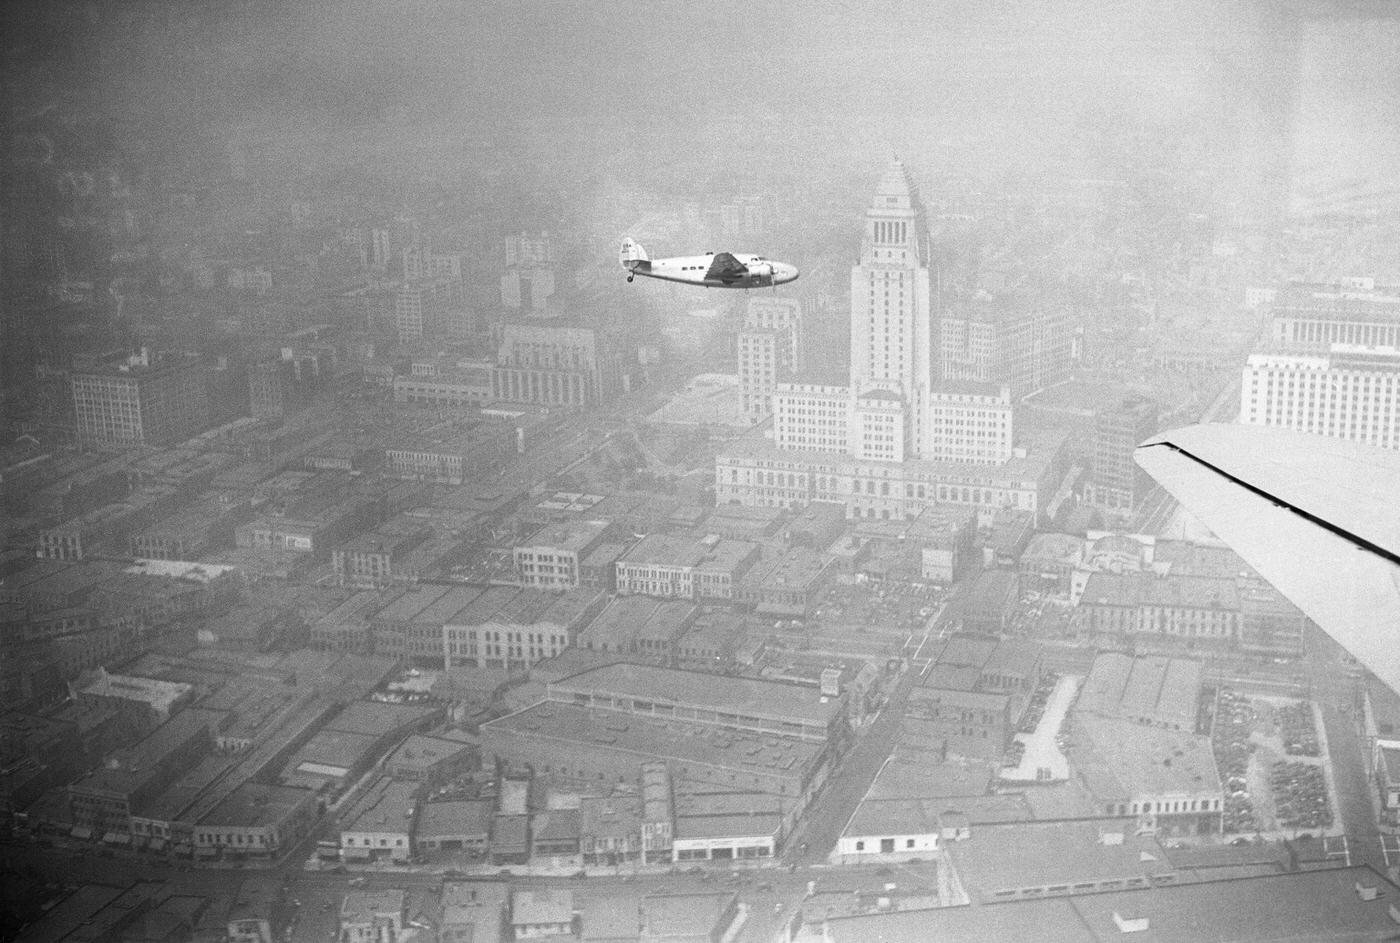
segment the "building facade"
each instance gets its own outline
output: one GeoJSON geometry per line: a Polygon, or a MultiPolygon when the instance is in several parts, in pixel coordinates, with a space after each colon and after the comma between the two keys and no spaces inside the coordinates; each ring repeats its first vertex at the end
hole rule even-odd
{"type": "Polygon", "coordinates": [[[1239,422],[1243,424],[1277,426],[1301,432],[1350,440],[1381,448],[1400,449],[1400,347],[1362,347],[1337,343],[1324,355],[1251,354],[1243,371],[1239,422]]]}
{"type": "Polygon", "coordinates": [[[1355,278],[1340,284],[1291,283],[1277,290],[1271,309],[1271,341],[1274,349],[1292,353],[1326,355],[1336,344],[1376,347],[1400,348],[1400,289],[1376,285],[1372,278],[1355,278]]]}
{"type": "Polygon", "coordinates": [[[1130,398],[1096,414],[1094,429],[1094,459],[1090,482],[1086,488],[1086,500],[1090,505],[1109,511],[1130,514],[1139,508],[1154,486],[1152,479],[1132,458],[1137,446],[1158,431],[1158,408],[1156,402],[1143,398],[1130,398]]]}
{"type": "Polygon", "coordinates": [[[150,444],[162,445],[175,443],[202,431],[209,422],[209,407],[204,369],[196,359],[172,357],[156,361],[144,349],[141,354],[95,371],[73,373],[72,390],[78,436],[84,444],[100,447],[119,447],[150,444]]]}
{"type": "Polygon", "coordinates": [[[930,431],[927,455],[929,459],[992,465],[1004,464],[1013,457],[1013,413],[1009,386],[1004,385],[982,384],[969,381],[950,381],[942,384],[929,395],[929,423],[930,431]]]}
{"type": "Polygon", "coordinates": [[[917,189],[902,164],[897,162],[884,174],[866,211],[860,260],[851,273],[851,386],[859,392],[880,388],[905,403],[912,441],[911,455],[918,456],[926,442],[926,398],[933,384],[931,281],[928,264],[929,242],[917,189]]]}

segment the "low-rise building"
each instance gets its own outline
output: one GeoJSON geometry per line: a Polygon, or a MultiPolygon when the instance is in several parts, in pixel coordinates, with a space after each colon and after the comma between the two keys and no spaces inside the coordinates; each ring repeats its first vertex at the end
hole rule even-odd
{"type": "Polygon", "coordinates": [[[438,929],[440,943],[502,943],[506,929],[506,910],[511,889],[503,883],[488,881],[466,881],[450,880],[443,883],[441,902],[441,921],[438,929]]]}
{"type": "Polygon", "coordinates": [[[976,577],[961,598],[964,631],[997,636],[1006,633],[1010,627],[1019,598],[1019,580],[1015,571],[1001,569],[985,570],[976,577]]]}
{"type": "Polygon", "coordinates": [[[759,546],[750,542],[725,540],[714,536],[697,539],[650,533],[620,557],[616,563],[616,584],[619,595],[642,594],[665,598],[726,600],[734,598],[736,584],[759,557],[759,546]]]}
{"type": "Polygon", "coordinates": [[[446,484],[459,485],[470,478],[495,472],[517,452],[515,430],[509,423],[483,422],[472,426],[465,431],[448,436],[414,435],[407,436],[385,450],[385,472],[400,478],[446,484]]]}
{"type": "Polygon", "coordinates": [[[340,912],[339,940],[343,943],[381,943],[385,940],[396,940],[405,930],[405,906],[406,892],[400,889],[380,890],[360,890],[351,891],[345,895],[340,912]]]}
{"type": "Polygon", "coordinates": [[[332,546],[357,531],[376,522],[382,507],[373,497],[353,496],[325,502],[308,498],[288,506],[282,513],[260,516],[235,528],[235,543],[237,547],[259,550],[290,550],[314,555],[322,559],[328,557],[332,546]]]}
{"type": "Polygon", "coordinates": [[[608,521],[569,521],[562,523],[546,525],[527,541],[517,544],[514,550],[514,559],[517,572],[523,585],[543,589],[566,589],[579,587],[582,583],[583,563],[589,555],[603,544],[611,528],[608,521]]]}
{"type": "Polygon", "coordinates": [[[806,618],[811,612],[834,571],[833,561],[827,555],[811,549],[799,547],[756,562],[742,578],[735,594],[736,601],[752,608],[758,614],[771,617],[806,618]]]}
{"type": "Polygon", "coordinates": [[[384,777],[373,784],[344,815],[340,836],[340,854],[343,861],[363,861],[380,860],[407,861],[413,854],[413,837],[421,783],[399,781],[384,777]]]}
{"type": "Polygon", "coordinates": [[[416,848],[426,850],[462,850],[475,853],[484,853],[489,846],[495,802],[489,800],[442,800],[426,802],[419,807],[415,843],[416,848]]]}
{"type": "Polygon", "coordinates": [[[426,788],[431,789],[468,771],[474,763],[475,751],[471,744],[456,739],[414,734],[407,739],[385,759],[384,768],[387,775],[397,780],[424,783],[426,788]]]}
{"type": "Polygon", "coordinates": [[[1200,692],[1205,675],[1203,663],[1197,660],[1154,656],[1135,657],[1115,652],[1105,652],[1096,657],[1080,689],[1075,710],[1173,730],[1191,732],[1195,731],[1200,692]]]}
{"type": "Polygon", "coordinates": [[[461,606],[442,623],[439,638],[444,667],[464,666],[521,670],[565,651],[574,646],[581,631],[603,608],[607,598],[597,590],[582,588],[559,593],[513,587],[490,587],[461,606]]]}
{"type": "Polygon", "coordinates": [[[971,509],[934,506],[921,511],[908,528],[906,539],[919,547],[922,579],[939,583],[950,583],[961,577],[975,559],[976,515],[971,509]]]}
{"type": "Polygon", "coordinates": [[[1196,643],[1234,644],[1240,636],[1241,608],[1239,593],[1234,580],[1210,577],[1161,575],[1152,572],[1122,573],[1095,572],[1090,574],[1079,602],[1089,632],[1120,635],[1144,634],[1196,643]]]}
{"type": "Polygon", "coordinates": [[[423,527],[396,533],[367,533],[356,536],[332,550],[332,563],[338,586],[362,589],[382,589],[396,582],[410,582],[417,578],[417,573],[407,566],[411,551],[432,536],[430,528],[423,527]]]}
{"type": "Polygon", "coordinates": [[[510,928],[515,940],[535,939],[574,936],[577,926],[573,891],[566,889],[537,888],[526,890],[514,890],[511,895],[510,914],[510,928]]]}
{"type": "Polygon", "coordinates": [[[551,701],[609,709],[646,717],[678,717],[694,723],[759,735],[774,735],[824,745],[838,738],[844,722],[841,698],[823,696],[816,688],[754,679],[723,676],[633,664],[616,664],[600,667],[551,684],[547,692],[551,701]]]}
{"type": "Polygon", "coordinates": [[[739,894],[734,891],[717,891],[713,892],[662,894],[649,895],[641,900],[640,911],[639,943],[671,943],[681,941],[688,943],[716,943],[730,938],[739,915],[739,894]]]}
{"type": "Polygon", "coordinates": [[[1209,740],[1190,731],[1175,731],[1076,710],[1071,716],[1069,758],[1072,769],[1105,815],[1134,816],[1139,827],[1153,830],[1160,835],[1218,834],[1221,828],[1224,794],[1209,740]]]}
{"type": "Polygon", "coordinates": [[[578,811],[579,825],[579,851],[585,865],[615,865],[623,862],[640,860],[643,844],[643,825],[640,799],[634,795],[615,794],[604,797],[590,796],[582,798],[578,811]]]}
{"type": "Polygon", "coordinates": [[[255,857],[275,857],[295,845],[309,833],[316,820],[318,811],[315,793],[311,790],[248,782],[239,786],[193,826],[193,842],[197,855],[217,850],[226,855],[247,855],[255,857]]]}
{"type": "MultiPolygon", "coordinates": [[[[539,775],[603,785],[633,782],[642,763],[663,762],[671,775],[727,789],[740,789],[784,797],[783,815],[789,822],[797,817],[829,774],[835,746],[776,735],[737,730],[669,717],[644,717],[632,712],[547,701],[481,725],[483,755],[529,767],[539,775]]],[[[493,858],[498,850],[493,836],[493,858]]]]}
{"type": "MultiPolygon", "coordinates": [[[[1010,696],[1006,694],[971,690],[940,673],[932,682],[939,686],[918,688],[911,692],[901,726],[902,736],[907,739],[928,744],[929,748],[952,756],[973,759],[990,760],[1000,756],[1007,746],[1014,729],[1010,696]]],[[[969,677],[966,686],[974,684],[969,677]]]]}
{"type": "Polygon", "coordinates": [[[577,856],[580,852],[581,830],[581,817],[578,809],[553,809],[532,814],[530,824],[531,848],[532,857],[541,858],[577,856]]]}
{"type": "Polygon", "coordinates": [[[80,837],[129,836],[132,811],[142,803],[155,796],[213,748],[213,733],[227,717],[222,713],[190,708],[177,714],[135,745],[112,754],[102,766],[70,784],[67,791],[74,830],[80,837]]]}
{"type": "Polygon", "coordinates": [[[530,854],[529,829],[529,815],[521,813],[498,812],[494,815],[491,827],[490,841],[491,863],[497,866],[528,863],[530,854]]]}
{"type": "Polygon", "coordinates": [[[929,858],[937,856],[942,826],[937,813],[929,801],[909,799],[867,799],[861,802],[846,825],[831,856],[832,863],[853,863],[863,861],[905,861],[915,858],[929,858]]]}
{"type": "Polygon", "coordinates": [[[1034,536],[1021,556],[1020,567],[1021,582],[1023,587],[1059,594],[1069,594],[1072,574],[1084,564],[1085,538],[1067,534],[1051,533],[1041,533],[1034,536]]]}
{"type": "Polygon", "coordinates": [[[700,611],[689,602],[660,600],[641,596],[624,596],[612,599],[578,635],[577,644],[582,648],[593,651],[651,655],[667,659],[677,656],[682,639],[700,611]]]}

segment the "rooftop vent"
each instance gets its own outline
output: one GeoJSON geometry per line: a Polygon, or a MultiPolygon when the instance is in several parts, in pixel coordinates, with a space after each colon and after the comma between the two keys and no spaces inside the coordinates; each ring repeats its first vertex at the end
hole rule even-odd
{"type": "Polygon", "coordinates": [[[1379,888],[1376,886],[1371,886],[1365,885],[1360,882],[1356,882],[1355,887],[1359,897],[1363,901],[1374,901],[1379,895],[1379,888]]]}
{"type": "Polygon", "coordinates": [[[1149,918],[1145,917],[1137,918],[1125,918],[1119,912],[1114,911],[1112,915],[1113,920],[1118,929],[1122,933],[1146,932],[1149,928],[1149,918]]]}

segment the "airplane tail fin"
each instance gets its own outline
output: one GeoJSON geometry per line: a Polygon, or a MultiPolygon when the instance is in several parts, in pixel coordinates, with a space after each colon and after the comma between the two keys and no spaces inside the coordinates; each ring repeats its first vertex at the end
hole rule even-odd
{"type": "Polygon", "coordinates": [[[622,242],[619,259],[621,265],[630,271],[634,271],[639,268],[649,268],[649,258],[643,246],[627,236],[622,242]]]}

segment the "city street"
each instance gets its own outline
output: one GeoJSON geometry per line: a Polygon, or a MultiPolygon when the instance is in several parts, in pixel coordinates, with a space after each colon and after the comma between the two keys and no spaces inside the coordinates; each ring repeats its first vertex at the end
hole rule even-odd
{"type": "Polygon", "coordinates": [[[917,672],[911,667],[903,672],[877,718],[846,755],[817,798],[804,814],[796,831],[788,838],[783,856],[786,861],[807,865],[825,861],[851,816],[867,792],[895,744],[908,695],[917,681],[917,672]]]}

